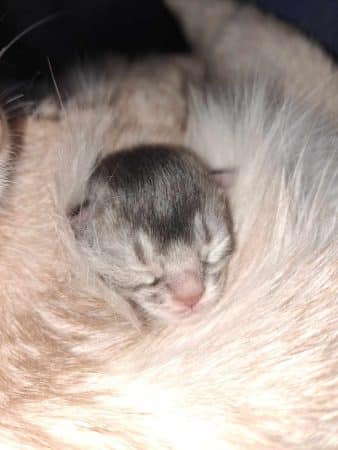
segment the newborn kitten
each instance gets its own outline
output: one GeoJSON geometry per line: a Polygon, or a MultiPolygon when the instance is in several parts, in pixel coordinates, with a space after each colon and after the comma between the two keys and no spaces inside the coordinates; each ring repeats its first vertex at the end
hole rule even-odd
{"type": "MultiPolygon", "coordinates": [[[[103,159],[89,180],[86,200],[73,214],[71,221],[77,238],[85,250],[92,258],[102,278],[114,289],[143,311],[158,318],[169,319],[185,317],[216,301],[223,291],[227,262],[232,246],[230,219],[225,189],[220,182],[222,176],[219,172],[213,177],[206,167],[189,151],[157,145],[140,147],[115,153],[103,159]]],[[[225,172],[222,180],[227,181],[229,177],[225,172]]]]}

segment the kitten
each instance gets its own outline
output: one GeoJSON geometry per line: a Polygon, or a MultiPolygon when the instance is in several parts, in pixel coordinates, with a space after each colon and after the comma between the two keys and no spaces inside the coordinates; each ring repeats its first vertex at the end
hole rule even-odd
{"type": "Polygon", "coordinates": [[[77,238],[87,253],[95,260],[99,260],[100,274],[112,289],[116,290],[140,309],[151,316],[163,319],[182,318],[216,301],[220,295],[224,286],[227,262],[232,249],[231,226],[228,204],[224,186],[229,179],[228,172],[212,176],[204,165],[188,150],[158,145],[137,147],[110,155],[101,162],[89,180],[86,199],[83,205],[73,212],[71,220],[77,238]]]}

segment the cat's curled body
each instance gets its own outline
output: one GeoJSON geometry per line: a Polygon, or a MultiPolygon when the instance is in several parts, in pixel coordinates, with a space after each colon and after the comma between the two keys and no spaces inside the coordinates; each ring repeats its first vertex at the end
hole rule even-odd
{"type": "MultiPolygon", "coordinates": [[[[224,294],[206,316],[163,327],[135,329],[129,316],[122,313],[123,301],[115,301],[92,274],[64,211],[67,201],[81,201],[78,188],[88,160],[91,168],[99,150],[107,148],[102,132],[110,127],[113,149],[149,142],[183,143],[181,93],[175,84],[164,83],[159,94],[153,70],[141,71],[108,106],[101,101],[99,111],[65,106],[67,125],[60,131],[59,123],[29,118],[22,148],[0,224],[1,253],[0,264],[1,291],[0,446],[9,450],[36,449],[203,450],[337,450],[338,373],[337,319],[338,315],[337,174],[338,133],[335,125],[338,82],[335,65],[317,48],[255,11],[239,6],[236,14],[226,14],[235,4],[224,0],[170,0],[191,25],[197,43],[203,38],[211,67],[227,76],[227,69],[242,62],[266,61],[252,68],[258,70],[254,86],[244,83],[231,99],[225,96],[200,95],[191,107],[186,145],[199,151],[221,167],[239,167],[239,177],[230,198],[237,246],[231,257],[224,294]],[[288,72],[285,88],[292,95],[272,106],[265,76],[259,69],[271,67],[271,58],[279,63],[274,66],[283,80],[288,72]],[[298,103],[293,87],[302,84],[306,98],[305,107],[298,103]],[[319,116],[314,112],[319,96],[323,101],[319,116]],[[153,92],[153,109],[143,101],[153,92]],[[335,114],[333,124],[324,113],[328,109],[335,114]],[[257,38],[257,31],[265,31],[266,39],[257,38]],[[174,103],[174,115],[167,112],[174,103]],[[151,80],[145,87],[144,78],[151,80]]],[[[162,70],[163,80],[169,70],[162,70]]]]}
{"type": "Polygon", "coordinates": [[[232,250],[231,220],[224,182],[228,176],[226,172],[215,177],[191,151],[166,145],[145,145],[126,150],[116,152],[104,158],[98,165],[89,180],[83,204],[77,207],[71,218],[76,237],[94,268],[111,288],[153,317],[164,319],[182,318],[213,304],[220,296],[224,287],[228,257],[232,250]]]}

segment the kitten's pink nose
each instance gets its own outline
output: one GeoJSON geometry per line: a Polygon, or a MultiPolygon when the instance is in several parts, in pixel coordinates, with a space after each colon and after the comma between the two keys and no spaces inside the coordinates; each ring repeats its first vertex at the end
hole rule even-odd
{"type": "Polygon", "coordinates": [[[169,284],[170,289],[175,300],[183,304],[188,307],[192,307],[199,302],[204,292],[205,288],[201,279],[194,271],[187,270],[180,274],[175,276],[169,284]]]}

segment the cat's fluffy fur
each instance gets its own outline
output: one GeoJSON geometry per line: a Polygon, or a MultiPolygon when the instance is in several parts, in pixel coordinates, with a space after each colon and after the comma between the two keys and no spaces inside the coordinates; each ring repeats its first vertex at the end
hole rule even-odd
{"type": "MultiPolygon", "coordinates": [[[[23,150],[17,162],[0,221],[1,336],[0,399],[0,447],[6,449],[112,449],[116,450],[283,449],[336,449],[338,440],[338,351],[337,336],[338,314],[337,134],[334,115],[331,124],[326,111],[338,113],[334,106],[335,90],[332,83],[322,105],[312,100],[310,91],[304,106],[285,98],[283,84],[280,97],[271,95],[275,85],[265,81],[266,74],[220,95],[209,92],[192,94],[188,125],[189,144],[217,166],[230,163],[239,167],[239,176],[231,196],[238,245],[230,265],[226,292],[222,300],[210,314],[180,326],[152,331],[139,331],[128,305],[115,297],[94,277],[80,253],[65,217],[64,208],[77,189],[76,176],[82,174],[109,134],[141,141],[154,134],[160,109],[149,107],[167,99],[165,135],[169,141],[183,141],[179,118],[185,118],[185,108],[180,99],[179,76],[167,79],[167,96],[150,88],[155,72],[151,69],[140,85],[138,75],[115,96],[114,115],[107,116],[105,104],[92,113],[89,107],[76,121],[77,109],[68,110],[66,125],[41,118],[28,119],[23,150]],[[147,111],[139,133],[128,127],[114,128],[112,120],[127,105],[125,117],[137,110],[147,111]],[[151,95],[144,97],[142,92],[149,87],[151,95]]],[[[222,29],[204,19],[211,5],[216,5],[219,13],[211,17],[227,19],[228,2],[183,0],[186,10],[180,13],[189,20],[193,16],[187,4],[201,7],[195,19],[221,33],[208,40],[211,47],[222,38],[222,29]]],[[[239,28],[233,46],[246,33],[248,24],[241,31],[242,15],[251,16],[252,26],[266,27],[278,43],[288,38],[283,29],[253,11],[244,9],[231,16],[239,28]]],[[[320,51],[293,34],[288,42],[290,55],[296,40],[299,53],[315,60],[320,51]]],[[[330,64],[320,53],[324,72],[330,64]]],[[[213,61],[210,65],[220,71],[222,66],[213,61]]],[[[272,42],[271,54],[280,48],[272,42]]]]}
{"type": "Polygon", "coordinates": [[[8,174],[10,154],[11,149],[9,131],[6,118],[4,114],[0,110],[0,197],[7,186],[8,180],[8,174]]]}

